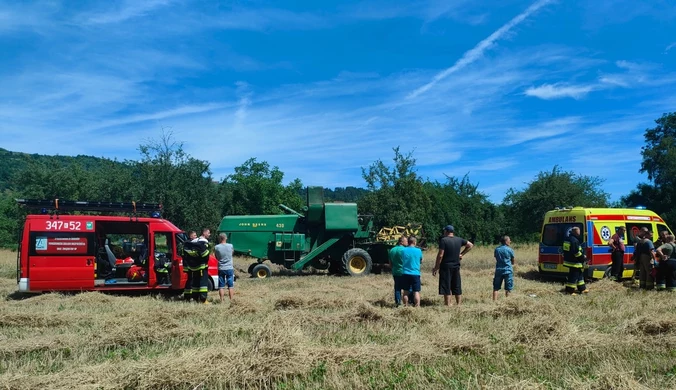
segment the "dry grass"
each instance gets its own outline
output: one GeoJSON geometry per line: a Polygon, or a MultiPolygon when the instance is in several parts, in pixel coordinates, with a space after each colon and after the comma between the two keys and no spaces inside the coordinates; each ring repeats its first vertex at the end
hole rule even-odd
{"type": "Polygon", "coordinates": [[[18,300],[14,275],[15,253],[0,252],[0,329],[0,388],[169,389],[214,389],[247,388],[293,389],[359,388],[378,389],[420,388],[577,389],[676,388],[676,294],[636,291],[604,280],[593,284],[590,296],[572,297],[561,295],[561,283],[528,280],[535,270],[536,247],[516,247],[518,264],[514,295],[497,303],[490,301],[493,269],[492,248],[477,248],[466,257],[463,271],[464,307],[443,308],[431,270],[434,253],[426,253],[421,309],[392,307],[392,279],[388,274],[360,278],[334,277],[325,275],[279,276],[260,281],[244,278],[248,261],[237,259],[239,279],[236,283],[236,297],[232,303],[205,305],[190,304],[152,296],[122,296],[87,293],[66,295],[46,294],[18,300]]]}

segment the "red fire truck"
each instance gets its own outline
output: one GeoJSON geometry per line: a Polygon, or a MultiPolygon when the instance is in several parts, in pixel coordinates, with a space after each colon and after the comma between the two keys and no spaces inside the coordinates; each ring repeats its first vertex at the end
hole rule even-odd
{"type": "MultiPolygon", "coordinates": [[[[17,281],[20,292],[68,291],[183,291],[187,277],[184,272],[180,255],[182,245],[187,239],[186,234],[169,221],[160,217],[160,204],[120,203],[17,199],[18,205],[39,212],[27,215],[21,235],[17,259],[17,281]],[[124,216],[82,215],[83,212],[101,212],[128,213],[124,216]],[[161,263],[167,264],[162,274],[156,265],[161,263]],[[148,213],[145,217],[138,215],[148,213]]],[[[217,285],[217,260],[211,255],[209,259],[210,291],[217,285]]]]}

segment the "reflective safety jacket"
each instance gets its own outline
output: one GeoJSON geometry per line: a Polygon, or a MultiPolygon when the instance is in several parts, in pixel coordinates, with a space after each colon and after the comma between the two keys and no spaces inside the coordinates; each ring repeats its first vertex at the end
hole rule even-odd
{"type": "Polygon", "coordinates": [[[184,270],[189,271],[197,271],[208,268],[209,244],[206,240],[194,240],[183,243],[183,251],[182,251],[184,270]]]}
{"type": "Polygon", "coordinates": [[[582,247],[577,237],[571,234],[564,240],[562,247],[563,251],[563,266],[573,268],[583,268],[585,259],[583,254],[582,247]]]}

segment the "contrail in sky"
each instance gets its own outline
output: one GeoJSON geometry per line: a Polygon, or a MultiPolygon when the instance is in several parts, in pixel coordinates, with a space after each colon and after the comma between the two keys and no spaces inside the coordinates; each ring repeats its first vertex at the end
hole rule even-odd
{"type": "Polygon", "coordinates": [[[473,48],[464,53],[462,57],[452,66],[439,73],[428,83],[410,93],[406,99],[412,99],[424,93],[431,88],[437,83],[445,78],[479,59],[490,46],[503,37],[508,32],[538,10],[555,0],[540,0],[534,3],[523,12],[512,19],[507,23],[494,32],[488,37],[480,42],[473,48]]]}

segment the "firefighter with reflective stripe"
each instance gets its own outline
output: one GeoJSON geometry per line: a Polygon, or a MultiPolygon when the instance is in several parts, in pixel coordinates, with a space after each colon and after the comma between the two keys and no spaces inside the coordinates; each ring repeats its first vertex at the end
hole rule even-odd
{"type": "Polygon", "coordinates": [[[164,253],[157,253],[156,251],[155,256],[154,269],[156,274],[157,284],[165,285],[170,283],[169,273],[171,266],[171,262],[164,253]]]}
{"type": "MultiPolygon", "coordinates": [[[[184,249],[183,247],[181,255],[183,256],[183,270],[187,275],[187,279],[184,288],[184,300],[188,301],[192,299],[192,272],[191,267],[186,259],[185,247],[184,249]]],[[[190,231],[188,236],[189,241],[197,241],[197,233],[194,231],[190,231]]]]}
{"type": "Polygon", "coordinates": [[[184,268],[188,273],[188,278],[192,285],[186,285],[184,296],[187,300],[193,299],[207,304],[208,284],[208,270],[209,246],[208,238],[210,234],[207,228],[204,235],[197,239],[184,243],[183,248],[183,256],[184,268]]]}
{"type": "Polygon", "coordinates": [[[209,237],[210,239],[210,229],[205,228],[202,232],[202,236],[198,237],[198,242],[204,244],[204,251],[200,252],[200,257],[198,263],[198,268],[193,275],[193,296],[197,292],[200,302],[205,303],[210,303],[207,301],[208,293],[208,285],[209,281],[208,266],[208,262],[210,250],[209,237]]]}
{"type": "Polygon", "coordinates": [[[588,293],[584,279],[585,258],[581,244],[579,240],[580,235],[580,231],[579,227],[573,227],[563,243],[563,253],[564,259],[563,266],[569,268],[569,273],[565,288],[566,292],[573,295],[578,295],[575,293],[576,289],[581,293],[588,293]]]}

